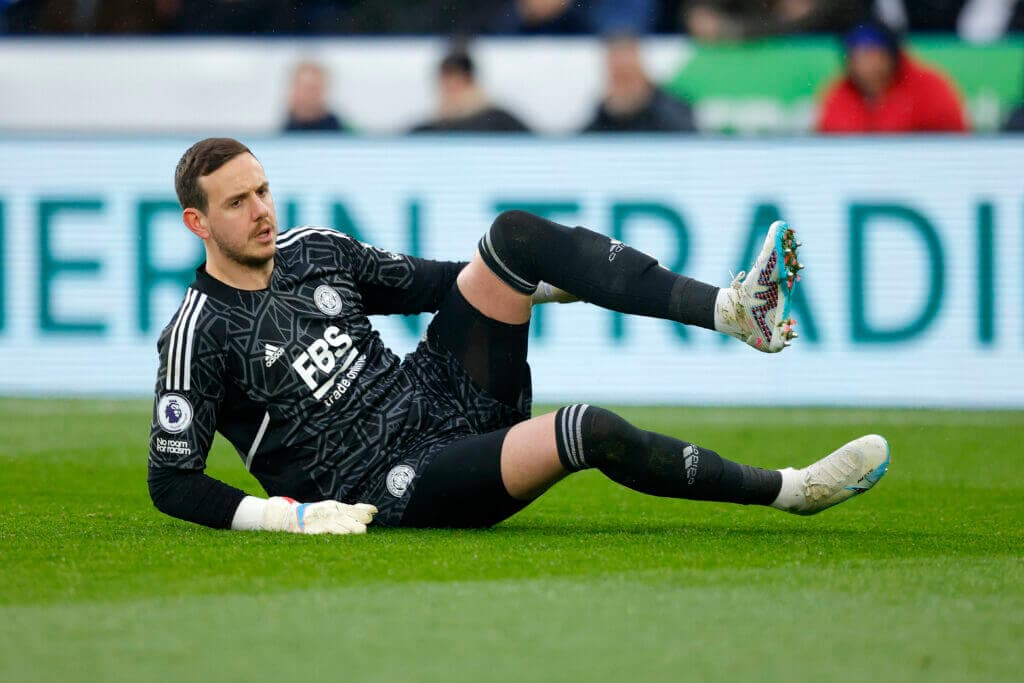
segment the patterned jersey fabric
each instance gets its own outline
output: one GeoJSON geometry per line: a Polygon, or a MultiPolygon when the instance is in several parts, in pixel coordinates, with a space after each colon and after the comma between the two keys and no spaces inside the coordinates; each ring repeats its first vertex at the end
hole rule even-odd
{"type": "Polygon", "coordinates": [[[203,475],[214,432],[218,431],[235,447],[245,466],[270,495],[287,495],[303,502],[331,498],[348,502],[370,502],[380,507],[379,524],[398,524],[415,476],[441,446],[476,430],[463,402],[479,399],[443,352],[425,341],[403,362],[385,346],[367,318],[371,314],[434,312],[452,286],[463,263],[430,261],[377,249],[328,228],[296,228],[280,235],[269,288],[257,291],[237,290],[213,279],[201,265],[179,309],[158,339],[159,365],[149,451],[150,489],[157,506],[169,514],[213,527],[226,527],[244,493],[203,475]],[[443,390],[454,383],[462,389],[443,390]]]}

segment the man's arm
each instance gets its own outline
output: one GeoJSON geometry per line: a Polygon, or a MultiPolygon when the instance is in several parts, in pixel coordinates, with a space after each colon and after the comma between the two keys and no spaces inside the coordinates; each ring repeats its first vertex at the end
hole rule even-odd
{"type": "Polygon", "coordinates": [[[156,508],[166,514],[180,519],[215,528],[229,528],[239,504],[246,496],[245,492],[223,483],[201,472],[191,472],[167,468],[156,468],[151,465],[149,469],[148,484],[151,498],[156,508]]]}
{"type": "Polygon", "coordinates": [[[434,261],[411,256],[379,251],[365,245],[358,245],[361,249],[359,278],[358,283],[367,315],[382,314],[414,314],[437,311],[442,300],[454,284],[459,273],[467,264],[463,262],[434,261]]]}
{"type": "Polygon", "coordinates": [[[161,336],[158,346],[160,361],[151,426],[148,481],[150,496],[157,509],[173,517],[214,528],[280,531],[308,534],[331,534],[364,533],[377,510],[371,505],[347,505],[332,500],[304,504],[282,496],[265,499],[255,497],[206,475],[204,469],[217,423],[217,416],[224,393],[226,364],[222,345],[224,320],[206,308],[207,296],[189,288],[186,299],[171,325],[161,336]]]}
{"type": "Polygon", "coordinates": [[[216,427],[217,412],[224,393],[225,363],[219,333],[223,323],[212,309],[207,295],[190,288],[171,326],[162,334],[158,344],[160,362],[155,391],[149,448],[148,484],[151,498],[157,509],[173,517],[215,528],[228,528],[239,504],[246,493],[205,475],[206,460],[216,427]]]}
{"type": "MultiPolygon", "coordinates": [[[[444,297],[454,285],[459,273],[468,263],[462,262],[435,261],[380,250],[369,245],[351,241],[353,253],[359,266],[359,285],[367,315],[396,313],[411,314],[437,311],[444,297]]],[[[533,297],[534,305],[552,302],[565,303],[576,301],[575,297],[542,281],[533,297]]]]}

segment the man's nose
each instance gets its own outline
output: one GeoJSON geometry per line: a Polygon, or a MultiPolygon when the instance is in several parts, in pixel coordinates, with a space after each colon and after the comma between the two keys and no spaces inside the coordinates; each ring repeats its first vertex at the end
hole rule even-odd
{"type": "Polygon", "coordinates": [[[257,195],[254,195],[254,200],[252,203],[254,218],[261,218],[269,214],[269,207],[267,202],[257,195]]]}

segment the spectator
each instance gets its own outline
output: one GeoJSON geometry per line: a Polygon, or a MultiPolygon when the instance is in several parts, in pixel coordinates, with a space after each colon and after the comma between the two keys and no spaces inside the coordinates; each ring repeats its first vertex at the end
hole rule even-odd
{"type": "Polygon", "coordinates": [[[503,4],[506,0],[390,0],[303,0],[301,4],[302,23],[306,31],[316,33],[366,35],[421,34],[469,35],[477,33],[492,17],[498,5],[503,4]]]}
{"type": "Polygon", "coordinates": [[[294,34],[298,27],[298,17],[297,8],[302,2],[281,2],[277,0],[175,0],[178,28],[185,33],[212,34],[294,34]]]}
{"type": "Polygon", "coordinates": [[[1013,132],[1015,133],[1024,132],[1024,102],[1018,102],[1018,104],[1012,109],[1003,122],[1001,127],[1001,131],[1006,132],[1013,132]]]}
{"type": "Polygon", "coordinates": [[[962,39],[974,42],[987,42],[999,39],[1009,30],[1021,30],[1022,4],[1019,0],[915,0],[911,2],[904,0],[876,0],[876,11],[881,20],[894,30],[916,33],[928,32],[957,33],[962,39]]]}
{"type": "Polygon", "coordinates": [[[79,0],[7,0],[5,9],[6,31],[18,34],[62,34],[90,32],[94,23],[94,6],[79,0]]]}
{"type": "Polygon", "coordinates": [[[966,117],[958,94],[947,78],[936,70],[919,63],[905,53],[896,34],[882,25],[866,24],[855,28],[845,38],[845,75],[825,92],[816,130],[823,133],[859,133],[962,132],[967,130],[966,117]]]}
{"type": "Polygon", "coordinates": [[[293,75],[289,97],[289,107],[287,120],[284,127],[284,132],[341,131],[345,128],[337,116],[329,110],[326,99],[327,89],[327,74],[320,64],[310,61],[304,61],[297,66],[293,75]]]}
{"type": "Polygon", "coordinates": [[[70,34],[147,34],[167,32],[174,28],[181,0],[0,0],[0,31],[6,17],[9,30],[14,33],[70,34]]]}
{"type": "Polygon", "coordinates": [[[619,37],[608,42],[606,56],[607,82],[605,95],[598,107],[591,122],[586,126],[583,132],[694,132],[695,126],[692,111],[689,105],[669,95],[652,83],[644,71],[637,40],[632,37],[619,37]]]}
{"type": "Polygon", "coordinates": [[[844,32],[868,16],[870,0],[692,0],[683,5],[681,20],[685,31],[696,40],[707,42],[734,41],[774,35],[802,33],[844,32]]]}
{"type": "Polygon", "coordinates": [[[484,27],[486,32],[520,34],[585,34],[610,35],[622,33],[643,34],[654,30],[659,19],[658,0],[504,0],[484,27]]]}
{"type": "Polygon", "coordinates": [[[528,128],[514,115],[490,102],[484,91],[476,82],[474,63],[466,51],[457,50],[447,55],[440,64],[438,77],[439,107],[437,118],[419,125],[412,129],[412,133],[453,131],[470,132],[529,132],[528,128]]]}
{"type": "Polygon", "coordinates": [[[1007,117],[1001,129],[1004,132],[1013,132],[1015,133],[1024,132],[1024,104],[1020,104],[1013,109],[1007,117]]]}

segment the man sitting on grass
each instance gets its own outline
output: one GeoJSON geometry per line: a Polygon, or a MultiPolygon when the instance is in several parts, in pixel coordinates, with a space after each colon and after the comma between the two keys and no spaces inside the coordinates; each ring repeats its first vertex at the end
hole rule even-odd
{"type": "MultiPolygon", "coordinates": [[[[510,517],[570,473],[592,467],[631,489],[657,496],[765,505],[800,514],[813,514],[872,488],[889,464],[888,443],[878,435],[863,436],[804,469],[766,470],[730,461],[710,449],[637,428],[608,410],[580,403],[532,419],[527,340],[532,304],[578,299],[620,312],[668,319],[729,334],[766,353],[780,352],[796,335],[787,311],[799,268],[795,233],[783,222],[774,223],[750,273],[721,289],[666,270],[648,255],[583,228],[568,228],[519,210],[502,213],[494,220],[469,264],[426,260],[377,249],[330,229],[305,227],[278,234],[273,200],[263,168],[247,147],[232,139],[201,140],[185,152],[177,167],[175,181],[186,227],[205,243],[206,260],[158,343],[160,359],[150,443],[149,488],[155,506],[169,515],[213,527],[317,533],[362,533],[375,516],[379,525],[424,527],[487,527],[510,517]],[[203,474],[215,430],[231,442],[270,498],[252,496],[203,474]],[[403,360],[387,349],[369,323],[369,315],[421,313],[436,312],[422,343],[403,360]]],[[[766,442],[751,449],[779,448],[766,442]]]]}

